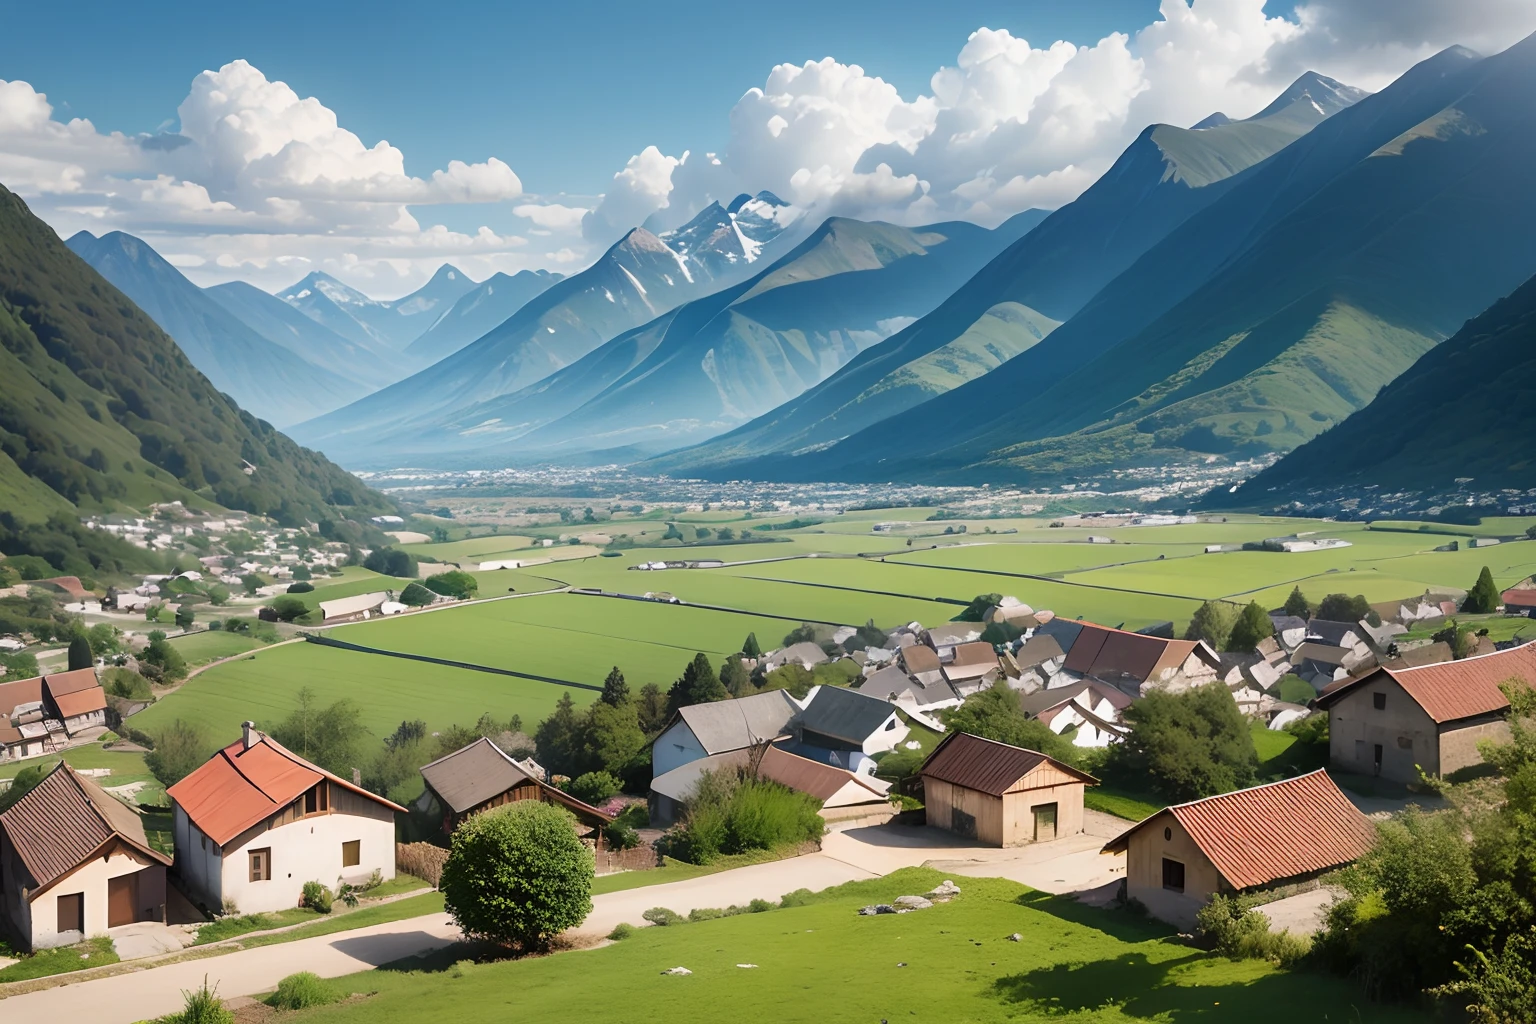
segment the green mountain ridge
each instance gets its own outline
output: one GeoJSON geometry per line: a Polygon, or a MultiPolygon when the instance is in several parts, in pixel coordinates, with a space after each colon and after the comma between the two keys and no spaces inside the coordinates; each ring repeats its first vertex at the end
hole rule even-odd
{"type": "Polygon", "coordinates": [[[0,507],[19,520],[37,522],[52,514],[142,507],[154,501],[181,500],[203,508],[219,506],[273,515],[290,524],[336,516],[338,505],[350,515],[391,509],[394,504],[318,454],[302,448],[219,393],[157,324],[74,253],[12,193],[0,186],[0,381],[0,507]]]}

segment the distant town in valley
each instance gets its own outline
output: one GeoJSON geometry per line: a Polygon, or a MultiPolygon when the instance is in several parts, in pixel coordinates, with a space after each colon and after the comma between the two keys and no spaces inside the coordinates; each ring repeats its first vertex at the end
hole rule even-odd
{"type": "Polygon", "coordinates": [[[1477,0],[1447,6],[1170,0],[971,12],[911,5],[794,5],[729,30],[683,6],[562,8],[482,7],[403,20],[349,3],[124,19],[66,0],[12,12],[0,37],[0,1021],[151,1024],[965,1021],[1536,1023],[1536,190],[1536,6],[1477,0]]]}

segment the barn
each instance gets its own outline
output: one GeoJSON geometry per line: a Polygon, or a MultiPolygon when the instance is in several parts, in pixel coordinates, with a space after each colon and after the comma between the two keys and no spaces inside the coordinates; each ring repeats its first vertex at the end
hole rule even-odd
{"type": "Polygon", "coordinates": [[[1098,784],[1095,778],[1044,754],[963,733],[951,733],[934,751],[921,768],[928,825],[992,846],[1013,847],[1075,834],[1083,830],[1083,799],[1086,786],[1098,784]]]}

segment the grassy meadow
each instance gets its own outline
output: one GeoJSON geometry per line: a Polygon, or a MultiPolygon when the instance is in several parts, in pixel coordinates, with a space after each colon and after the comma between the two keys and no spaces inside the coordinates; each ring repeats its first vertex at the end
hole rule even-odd
{"type": "Polygon", "coordinates": [[[1288,973],[1259,961],[1232,962],[1188,947],[1164,927],[1117,912],[1095,910],[1003,880],[960,878],[962,894],[949,903],[913,914],[860,917],[857,907],[929,890],[944,876],[919,867],[829,889],[800,906],[664,928],[650,927],[600,949],[518,961],[453,964],[463,953],[455,950],[332,981],[335,992],[368,995],[327,1007],[283,1015],[297,1022],[364,1022],[369,1024],[588,1021],[600,1005],[602,1019],[613,1022],[770,1020],[776,1022],[1031,1021],[1063,1018],[1105,1024],[1146,1019],[1291,1024],[1300,1006],[1307,1021],[1407,1024],[1432,1019],[1413,1009],[1369,1004],[1351,983],[1319,974],[1288,973]],[[672,966],[688,967],[691,976],[664,976],[672,966]],[[581,999],[596,979],[602,991],[581,999]]]}

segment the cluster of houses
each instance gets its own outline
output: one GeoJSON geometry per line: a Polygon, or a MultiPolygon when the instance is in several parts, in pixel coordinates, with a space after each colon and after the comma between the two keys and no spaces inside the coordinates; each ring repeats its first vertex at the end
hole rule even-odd
{"type": "Polygon", "coordinates": [[[93,669],[85,668],[0,683],[0,763],[56,752],[73,745],[97,738],[106,728],[106,696],[93,669]]]}

